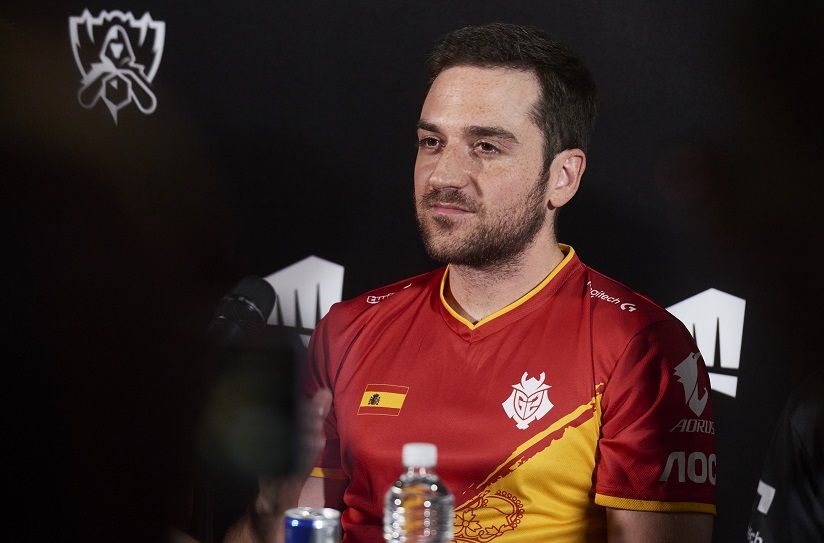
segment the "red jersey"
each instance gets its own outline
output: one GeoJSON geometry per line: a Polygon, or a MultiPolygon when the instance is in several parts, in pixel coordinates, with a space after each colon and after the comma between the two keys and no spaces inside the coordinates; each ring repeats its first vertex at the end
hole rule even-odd
{"type": "Polygon", "coordinates": [[[561,246],[567,256],[546,279],[517,301],[474,324],[457,314],[442,297],[449,268],[442,268],[335,305],[317,327],[309,346],[310,363],[309,393],[324,386],[333,391],[333,407],[326,422],[327,442],[312,476],[348,479],[342,522],[345,541],[380,541],[384,494],[402,470],[401,445],[417,440],[438,445],[437,472],[455,497],[455,542],[606,541],[605,507],[647,511],[714,512],[715,454],[709,379],[694,340],[679,320],[646,298],[582,264],[571,247],[561,246]]]}

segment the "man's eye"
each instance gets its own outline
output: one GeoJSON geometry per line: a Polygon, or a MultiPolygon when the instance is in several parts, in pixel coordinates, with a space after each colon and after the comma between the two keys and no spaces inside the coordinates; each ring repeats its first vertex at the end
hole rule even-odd
{"type": "Polygon", "coordinates": [[[436,149],[440,146],[440,142],[437,138],[431,137],[425,137],[420,139],[419,140],[419,147],[426,149],[436,149]]]}
{"type": "Polygon", "coordinates": [[[476,144],[476,148],[485,154],[495,154],[499,152],[498,148],[494,145],[488,142],[481,141],[476,144]]]}
{"type": "Polygon", "coordinates": [[[426,151],[437,151],[443,146],[440,140],[431,136],[427,136],[418,140],[418,147],[426,151]]]}

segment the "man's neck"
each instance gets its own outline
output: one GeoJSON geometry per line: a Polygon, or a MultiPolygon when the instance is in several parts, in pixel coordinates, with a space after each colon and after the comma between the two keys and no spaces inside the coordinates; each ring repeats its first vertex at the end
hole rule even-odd
{"type": "Polygon", "coordinates": [[[476,268],[450,264],[448,278],[444,290],[444,296],[448,304],[458,313],[471,322],[475,323],[514,302],[538,285],[563,259],[565,255],[554,240],[550,243],[536,240],[513,261],[486,268],[476,268]]]}

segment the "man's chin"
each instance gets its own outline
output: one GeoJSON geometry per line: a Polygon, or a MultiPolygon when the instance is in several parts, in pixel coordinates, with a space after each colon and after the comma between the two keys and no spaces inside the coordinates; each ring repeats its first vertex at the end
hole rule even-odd
{"type": "Polygon", "coordinates": [[[452,240],[443,239],[445,236],[430,233],[422,238],[428,256],[434,261],[444,263],[448,263],[454,260],[458,252],[457,243],[452,240]]]}

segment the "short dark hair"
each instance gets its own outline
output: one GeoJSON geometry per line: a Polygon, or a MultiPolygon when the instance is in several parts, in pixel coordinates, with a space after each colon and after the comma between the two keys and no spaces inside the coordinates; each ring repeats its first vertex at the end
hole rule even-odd
{"type": "Polygon", "coordinates": [[[527,26],[502,23],[493,23],[485,25],[464,27],[451,32],[440,38],[432,50],[426,63],[429,87],[442,70],[455,66],[500,67],[533,72],[540,83],[541,95],[532,112],[533,120],[544,134],[544,172],[547,172],[554,157],[564,149],[579,148],[586,151],[597,110],[597,89],[592,77],[580,58],[565,46],[541,30],[527,26]]]}

